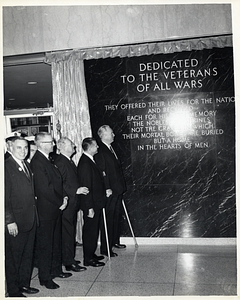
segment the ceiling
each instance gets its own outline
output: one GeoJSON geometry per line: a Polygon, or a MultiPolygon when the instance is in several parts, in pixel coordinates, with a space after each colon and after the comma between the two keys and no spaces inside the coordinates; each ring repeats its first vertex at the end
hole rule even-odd
{"type": "Polygon", "coordinates": [[[52,92],[51,65],[44,63],[44,53],[39,53],[37,54],[3,57],[3,70],[4,92],[4,109],[5,111],[21,109],[42,108],[50,107],[53,105],[52,92]]]}

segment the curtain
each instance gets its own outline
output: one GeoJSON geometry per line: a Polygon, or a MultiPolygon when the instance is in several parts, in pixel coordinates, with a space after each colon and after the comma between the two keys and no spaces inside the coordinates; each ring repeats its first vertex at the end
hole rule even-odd
{"type": "Polygon", "coordinates": [[[46,54],[47,62],[56,61],[62,60],[63,56],[66,59],[73,57],[76,59],[83,60],[96,59],[103,58],[124,57],[130,57],[147,55],[156,54],[163,54],[186,51],[199,50],[217,48],[232,47],[232,34],[228,34],[226,35],[221,35],[217,36],[205,37],[192,38],[170,41],[164,41],[144,43],[129,45],[125,45],[106,47],[102,47],[86,49],[80,49],[57,52],[49,53],[46,54]]]}
{"type": "Polygon", "coordinates": [[[54,137],[57,139],[62,135],[67,137],[74,142],[77,148],[77,152],[73,159],[74,159],[77,164],[82,152],[81,143],[84,138],[92,135],[91,130],[88,102],[85,83],[83,61],[74,59],[70,56],[67,60],[63,55],[61,60],[51,62],[52,70],[53,100],[53,109],[54,113],[53,124],[54,137]]]}

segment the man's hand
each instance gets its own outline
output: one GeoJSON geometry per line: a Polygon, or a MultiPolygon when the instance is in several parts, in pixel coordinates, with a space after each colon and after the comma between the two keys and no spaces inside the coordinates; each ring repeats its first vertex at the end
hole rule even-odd
{"type": "Polygon", "coordinates": [[[66,207],[68,203],[68,198],[66,195],[63,199],[63,203],[59,208],[60,210],[64,210],[66,207]]]}
{"type": "Polygon", "coordinates": [[[94,216],[94,209],[92,208],[90,208],[87,216],[90,218],[93,218],[94,216]]]}
{"type": "Polygon", "coordinates": [[[79,187],[77,190],[76,194],[82,194],[87,195],[89,193],[89,189],[86,187],[79,187]]]}
{"type": "Polygon", "coordinates": [[[15,223],[11,223],[7,225],[8,230],[9,234],[15,237],[17,236],[18,232],[18,227],[16,223],[14,222],[15,223]]]}
{"type": "Polygon", "coordinates": [[[106,192],[106,196],[109,197],[112,195],[112,190],[111,189],[107,189],[106,192]]]}

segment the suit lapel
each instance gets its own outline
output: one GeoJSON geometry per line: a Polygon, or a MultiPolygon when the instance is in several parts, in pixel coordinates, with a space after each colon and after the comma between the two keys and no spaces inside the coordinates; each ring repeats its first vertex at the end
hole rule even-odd
{"type": "Polygon", "coordinates": [[[31,182],[33,178],[32,175],[32,171],[31,171],[29,163],[26,161],[25,160],[25,165],[27,169],[29,176],[29,177],[25,174],[27,178],[28,178],[31,182]]]}
{"type": "Polygon", "coordinates": [[[46,167],[46,168],[49,172],[51,174],[53,173],[59,176],[60,173],[56,165],[51,161],[43,154],[39,151],[37,150],[36,154],[35,152],[36,158],[36,159],[40,159],[42,162],[46,167]]]}
{"type": "Polygon", "coordinates": [[[68,163],[72,169],[73,169],[76,174],[77,174],[77,167],[71,158],[71,160],[70,160],[66,158],[68,161],[68,163]]]}
{"type": "Polygon", "coordinates": [[[117,159],[113,152],[103,143],[101,144],[103,145],[105,150],[110,157],[114,159],[114,161],[118,163],[119,164],[120,164],[119,159],[117,159]]]}
{"type": "Polygon", "coordinates": [[[98,171],[101,175],[102,177],[102,172],[101,171],[96,163],[92,161],[92,159],[83,153],[84,157],[88,160],[94,169],[98,171]]]}
{"type": "Polygon", "coordinates": [[[67,164],[69,168],[74,170],[75,174],[77,174],[77,167],[73,161],[69,159],[65,156],[61,154],[60,155],[60,159],[67,164]]]}
{"type": "Polygon", "coordinates": [[[93,166],[100,174],[102,177],[103,175],[103,173],[102,172],[96,163],[94,162],[89,158],[90,159],[93,166]]]}
{"type": "Polygon", "coordinates": [[[30,176],[30,177],[27,176],[24,171],[22,167],[16,162],[12,156],[8,158],[12,161],[12,162],[14,166],[17,171],[18,172],[28,180],[32,180],[31,173],[29,169],[28,167],[28,169],[30,176]]]}

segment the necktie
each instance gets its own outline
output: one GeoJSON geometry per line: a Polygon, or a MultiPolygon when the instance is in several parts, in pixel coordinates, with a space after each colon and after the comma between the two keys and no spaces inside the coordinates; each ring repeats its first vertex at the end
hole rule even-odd
{"type": "Polygon", "coordinates": [[[77,167],[73,160],[71,158],[70,161],[72,168],[73,169],[76,174],[77,172],[77,167]]]}
{"type": "Polygon", "coordinates": [[[118,158],[116,154],[111,145],[110,146],[110,150],[114,155],[117,160],[118,158]]]}
{"type": "Polygon", "coordinates": [[[30,178],[30,175],[28,170],[26,166],[24,161],[22,161],[22,163],[23,169],[27,177],[30,178]]]}

